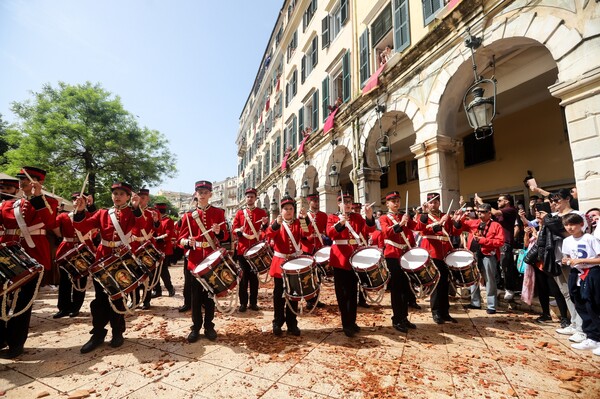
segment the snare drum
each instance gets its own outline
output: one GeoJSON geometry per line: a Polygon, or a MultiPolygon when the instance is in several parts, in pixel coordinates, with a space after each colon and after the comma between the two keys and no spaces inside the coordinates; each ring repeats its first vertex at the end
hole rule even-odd
{"type": "Polygon", "coordinates": [[[389,279],[389,274],[383,253],[379,248],[370,246],[368,247],[360,248],[355,251],[350,258],[350,264],[357,275],[362,288],[368,291],[377,291],[384,287],[387,283],[389,279]]]}
{"type": "Polygon", "coordinates": [[[151,241],[146,241],[135,251],[135,255],[138,259],[148,270],[152,272],[161,265],[165,257],[164,253],[163,253],[156,248],[151,241]]]}
{"type": "Polygon", "coordinates": [[[248,262],[254,272],[260,275],[268,272],[269,271],[273,255],[272,249],[270,247],[267,242],[259,242],[246,250],[243,256],[248,262]]]}
{"type": "Polygon", "coordinates": [[[302,255],[284,262],[281,267],[282,271],[282,277],[284,282],[285,294],[288,299],[294,301],[299,301],[303,299],[309,300],[317,296],[320,290],[320,285],[314,258],[308,255],[302,255]]]}
{"type": "Polygon", "coordinates": [[[57,259],[56,262],[59,267],[66,271],[73,281],[76,281],[89,275],[89,269],[95,260],[95,255],[89,247],[84,243],[80,243],[79,245],[73,248],[57,259]]]}
{"type": "Polygon", "coordinates": [[[450,251],[446,256],[444,260],[450,271],[452,280],[455,285],[462,287],[468,287],[479,282],[479,271],[476,264],[475,258],[473,253],[465,249],[456,248],[450,251]]]}
{"type": "Polygon", "coordinates": [[[38,277],[43,270],[43,266],[25,252],[21,246],[17,242],[0,243],[0,296],[4,296],[13,292],[22,286],[38,277]]]}
{"type": "Polygon", "coordinates": [[[219,248],[207,257],[192,271],[192,275],[202,283],[204,287],[210,290],[215,296],[220,297],[228,295],[229,291],[233,290],[237,284],[237,266],[224,248],[219,248]]]}
{"type": "Polygon", "coordinates": [[[127,248],[123,248],[114,252],[114,254],[99,260],[90,267],[90,272],[95,280],[99,283],[112,301],[124,298],[142,284],[148,277],[148,270],[144,265],[140,264],[127,248]]]}
{"type": "Polygon", "coordinates": [[[314,259],[317,266],[320,270],[323,275],[328,278],[333,278],[333,269],[330,265],[330,260],[331,246],[325,246],[316,251],[314,255],[314,259]]]}
{"type": "Polygon", "coordinates": [[[420,248],[413,248],[406,252],[401,258],[400,263],[402,268],[408,276],[413,286],[417,288],[426,288],[435,286],[440,278],[439,271],[430,257],[429,253],[426,249],[420,248]]]}

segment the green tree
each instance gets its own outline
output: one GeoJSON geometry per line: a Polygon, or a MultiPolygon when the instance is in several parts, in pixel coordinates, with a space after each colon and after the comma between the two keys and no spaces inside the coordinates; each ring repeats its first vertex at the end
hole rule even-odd
{"type": "Polygon", "coordinates": [[[156,185],[164,179],[176,175],[175,156],[169,151],[167,139],[158,131],[139,126],[135,117],[123,108],[120,98],[103,89],[100,84],[87,83],[76,85],[59,82],[57,89],[46,83],[39,93],[33,93],[33,99],[12,103],[11,109],[20,120],[17,129],[8,135],[9,142],[20,146],[7,152],[9,164],[7,172],[16,172],[23,164],[44,168],[49,172],[45,183],[46,189],[68,197],[72,192],[81,190],[83,180],[89,172],[87,191],[95,195],[100,206],[110,204],[110,185],[116,181],[127,181],[135,188],[156,185]]]}
{"type": "Polygon", "coordinates": [[[7,122],[3,120],[2,114],[0,114],[0,166],[4,171],[7,163],[6,154],[10,149],[15,148],[18,144],[18,142],[11,145],[8,138],[11,133],[11,130],[7,122]]]}
{"type": "Polygon", "coordinates": [[[152,207],[153,206],[157,203],[166,203],[167,205],[167,212],[166,214],[171,217],[178,218],[178,210],[165,196],[161,195],[151,195],[150,202],[152,207]]]}

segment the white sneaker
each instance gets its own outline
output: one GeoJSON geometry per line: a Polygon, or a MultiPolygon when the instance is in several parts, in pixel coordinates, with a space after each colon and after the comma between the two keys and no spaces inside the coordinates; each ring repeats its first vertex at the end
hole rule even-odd
{"type": "Polygon", "coordinates": [[[576,332],[568,338],[569,341],[577,343],[581,343],[583,341],[587,338],[585,333],[577,331],[578,332],[576,332]]]}
{"type": "Polygon", "coordinates": [[[556,300],[553,300],[549,302],[549,305],[553,307],[557,307],[557,303],[556,300]]]}
{"type": "Polygon", "coordinates": [[[570,326],[568,326],[564,328],[560,328],[555,330],[558,334],[567,335],[572,335],[578,332],[575,328],[569,325],[570,326]]]}
{"type": "Polygon", "coordinates": [[[600,357],[600,345],[599,347],[593,350],[592,353],[595,355],[599,355],[600,357]]]}
{"type": "Polygon", "coordinates": [[[600,343],[591,339],[586,339],[579,343],[572,344],[571,347],[578,350],[592,350],[597,348],[600,347],[600,343]]]}
{"type": "Polygon", "coordinates": [[[504,300],[509,301],[511,301],[514,297],[514,292],[509,290],[505,290],[504,296],[504,300]]]}

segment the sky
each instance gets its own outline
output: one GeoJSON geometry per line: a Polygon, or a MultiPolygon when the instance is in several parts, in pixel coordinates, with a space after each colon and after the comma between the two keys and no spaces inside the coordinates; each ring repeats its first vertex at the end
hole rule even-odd
{"type": "Polygon", "coordinates": [[[160,0],[0,0],[0,113],[6,122],[19,122],[10,110],[11,103],[32,98],[31,92],[38,92],[46,82],[56,87],[59,80],[73,85],[88,82],[101,84],[104,89],[120,97],[125,109],[138,117],[140,125],[160,131],[169,141],[170,150],[176,157],[177,176],[166,180],[150,190],[154,194],[160,189],[172,191],[193,192],[196,180],[218,181],[237,175],[237,148],[235,144],[240,114],[248,97],[283,0],[160,0]]]}

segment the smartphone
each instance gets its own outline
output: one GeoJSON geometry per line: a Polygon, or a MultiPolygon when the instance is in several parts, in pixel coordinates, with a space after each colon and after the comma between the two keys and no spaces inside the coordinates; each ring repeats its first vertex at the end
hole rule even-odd
{"type": "Polygon", "coordinates": [[[551,205],[547,202],[544,202],[540,203],[536,203],[535,206],[536,211],[549,213],[550,214],[552,212],[550,206],[551,205]]]}

